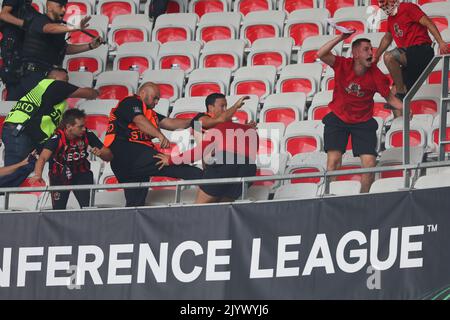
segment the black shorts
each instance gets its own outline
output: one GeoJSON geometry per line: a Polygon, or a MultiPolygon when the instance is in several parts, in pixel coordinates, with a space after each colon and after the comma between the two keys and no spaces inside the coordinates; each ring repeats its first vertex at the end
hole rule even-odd
{"type": "Polygon", "coordinates": [[[332,112],[331,112],[325,116],[322,121],[325,125],[324,132],[324,147],[325,151],[336,150],[345,153],[349,137],[351,134],[352,142],[352,149],[354,157],[366,154],[377,156],[376,148],[377,146],[377,139],[376,132],[378,128],[378,122],[373,118],[365,122],[354,124],[348,124],[344,122],[332,112]]]}
{"type": "Polygon", "coordinates": [[[424,44],[420,45],[413,46],[403,49],[406,55],[407,65],[405,68],[402,68],[402,72],[403,80],[408,91],[409,91],[416,81],[420,76],[429,63],[434,57],[434,51],[430,44],[424,44]]]}
{"type": "MultiPolygon", "coordinates": [[[[256,176],[256,171],[257,169],[255,164],[215,164],[206,166],[205,167],[203,175],[203,179],[217,179],[221,178],[244,177],[256,176]]],[[[236,199],[240,197],[242,193],[242,183],[235,184],[222,184],[200,185],[200,189],[207,194],[214,197],[226,197],[232,199],[236,199]]]]}

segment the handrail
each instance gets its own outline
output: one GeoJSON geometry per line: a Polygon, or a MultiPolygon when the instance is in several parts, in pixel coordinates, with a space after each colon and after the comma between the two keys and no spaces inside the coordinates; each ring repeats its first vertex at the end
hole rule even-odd
{"type": "MultiPolygon", "coordinates": [[[[8,199],[10,194],[15,193],[40,192],[60,191],[89,190],[93,193],[94,190],[124,189],[135,188],[166,187],[175,186],[177,191],[175,197],[175,203],[180,203],[180,188],[185,186],[200,185],[222,184],[241,183],[247,188],[249,182],[275,181],[279,181],[304,178],[310,178],[323,177],[327,186],[328,177],[332,177],[353,174],[375,173],[402,170],[406,171],[450,166],[450,160],[447,161],[433,162],[403,165],[389,166],[366,168],[328,171],[325,170],[321,172],[283,175],[230,178],[225,178],[209,180],[207,179],[158,182],[127,183],[95,185],[81,185],[59,186],[28,187],[0,188],[0,193],[5,193],[4,210],[8,210],[8,199]]],[[[244,191],[241,198],[244,199],[246,195],[244,191]]],[[[407,189],[411,189],[408,185],[407,189]]]]}
{"type": "MultiPolygon", "coordinates": [[[[410,103],[413,97],[425,81],[434,68],[439,62],[444,57],[444,68],[442,74],[443,77],[448,75],[448,63],[450,55],[437,55],[439,56],[434,56],[422,73],[408,92],[404,98],[403,103],[403,164],[406,165],[410,163],[410,119],[409,115],[410,111],[410,103]]],[[[442,136],[443,129],[446,125],[446,114],[447,110],[443,108],[443,104],[441,102],[441,124],[440,131],[442,136]],[[445,121],[443,127],[442,125],[443,121],[445,121]],[[445,111],[445,114],[442,113],[445,111]]],[[[404,184],[405,188],[408,188],[410,180],[407,172],[405,172],[404,179],[405,177],[404,184]]],[[[443,93],[444,91],[444,87],[447,87],[445,91],[448,96],[448,81],[446,77],[443,81],[443,93]]],[[[438,159],[443,160],[443,156],[438,159]]],[[[445,132],[444,134],[444,140],[445,138],[445,132]]],[[[440,154],[441,157],[441,151],[440,154]]]]}

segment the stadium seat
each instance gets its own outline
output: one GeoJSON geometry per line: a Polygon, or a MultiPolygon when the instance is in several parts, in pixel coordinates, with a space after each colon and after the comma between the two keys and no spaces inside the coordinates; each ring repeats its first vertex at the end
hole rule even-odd
{"type": "MultiPolygon", "coordinates": [[[[312,36],[305,39],[298,54],[298,63],[311,63],[318,62],[322,65],[320,61],[317,56],[317,51],[326,43],[334,38],[334,36],[328,35],[322,35],[318,36],[312,36]]],[[[341,55],[343,48],[343,43],[341,42],[332,49],[332,53],[336,55],[341,55]]],[[[323,65],[325,68],[326,66],[324,63],[323,65]]]]}
{"type": "MultiPolygon", "coordinates": [[[[439,152],[440,129],[440,117],[438,114],[433,120],[432,128],[431,129],[431,133],[428,138],[429,138],[428,146],[432,146],[432,151],[435,152],[439,152]]],[[[445,141],[450,140],[450,113],[447,113],[447,122],[445,132],[446,130],[445,137],[445,141]]],[[[448,145],[445,145],[445,153],[450,152],[450,144],[446,144],[448,145]]]]}
{"type": "MultiPolygon", "coordinates": [[[[244,101],[244,105],[240,109],[236,111],[234,115],[238,120],[239,123],[244,124],[252,120],[256,121],[258,112],[259,100],[258,96],[254,95],[249,95],[250,99],[244,101]]],[[[228,105],[228,108],[234,105],[243,95],[233,95],[226,97],[228,105]]]]}
{"type": "Polygon", "coordinates": [[[440,173],[442,174],[432,175],[427,175],[419,177],[414,185],[414,188],[419,189],[433,188],[444,187],[449,187],[450,185],[450,174],[448,173],[440,173]]]}
{"type": "MultiPolygon", "coordinates": [[[[427,133],[425,133],[429,130],[431,131],[431,124],[429,128],[425,125],[419,121],[418,122],[415,116],[410,123],[410,147],[417,146],[425,148],[428,142],[427,133]]],[[[394,147],[403,147],[403,117],[399,117],[394,119],[391,126],[390,130],[386,134],[385,141],[385,145],[386,149],[394,147]]]]}
{"type": "Polygon", "coordinates": [[[130,15],[121,15],[116,18],[111,24],[111,28],[108,34],[108,40],[109,44],[113,44],[119,46],[125,43],[134,42],[149,42],[152,26],[152,25],[147,16],[140,14],[132,14],[130,15]]]}
{"type": "Polygon", "coordinates": [[[257,201],[261,201],[268,200],[269,198],[270,193],[271,189],[269,186],[263,186],[253,185],[248,188],[246,198],[243,200],[257,201]]]}
{"type": "Polygon", "coordinates": [[[99,138],[108,130],[109,117],[111,109],[115,107],[119,101],[114,99],[105,99],[103,100],[91,100],[85,101],[78,105],[78,108],[85,111],[86,115],[86,126],[88,129],[96,131],[99,138]]]}
{"type": "MultiPolygon", "coordinates": [[[[89,0],[69,0],[66,6],[66,11],[63,20],[66,21],[70,21],[73,19],[81,19],[82,16],[88,15],[92,15],[94,11],[93,8],[94,10],[95,1],[93,4],[93,1],[89,0]]],[[[90,20],[89,23],[91,22],[90,20]]]]}
{"type": "Polygon", "coordinates": [[[217,12],[225,12],[229,11],[229,4],[232,2],[228,0],[193,0],[189,2],[189,7],[188,11],[191,12],[195,13],[200,17],[208,13],[217,12]]]}
{"type": "MultiPolygon", "coordinates": [[[[342,26],[347,28],[351,28],[356,30],[351,36],[347,38],[343,41],[344,45],[350,44],[352,40],[356,35],[370,32],[367,23],[369,16],[365,7],[341,7],[334,13],[333,19],[337,25],[342,26]]],[[[333,29],[329,34],[340,34],[340,31],[333,29]]]]}
{"type": "Polygon", "coordinates": [[[285,133],[282,140],[281,147],[282,152],[289,153],[292,157],[299,153],[307,153],[312,152],[321,151],[323,147],[322,136],[323,138],[323,125],[321,121],[308,120],[310,121],[293,122],[287,126],[285,133]]]}
{"type": "MultiPolygon", "coordinates": [[[[347,151],[343,156],[342,159],[342,164],[340,168],[337,170],[343,170],[360,169],[361,167],[361,161],[359,157],[354,157],[352,153],[347,151]]],[[[361,174],[347,174],[349,175],[344,175],[338,176],[336,177],[336,181],[361,181],[361,174]]]]}
{"type": "Polygon", "coordinates": [[[234,12],[239,12],[246,16],[247,14],[259,11],[263,11],[272,10],[273,6],[272,0],[235,0],[234,3],[234,12]]]}
{"type": "Polygon", "coordinates": [[[173,118],[191,119],[198,113],[206,111],[205,102],[205,97],[190,97],[188,98],[181,98],[175,101],[170,117],[173,118]]]}
{"type": "Polygon", "coordinates": [[[234,12],[223,12],[219,13],[208,13],[203,15],[198,23],[198,27],[196,31],[196,41],[202,41],[206,43],[210,41],[217,40],[224,40],[237,39],[239,36],[240,25],[242,20],[241,14],[234,12]]]}
{"type": "Polygon", "coordinates": [[[208,42],[204,45],[200,58],[199,65],[200,68],[214,68],[218,67],[223,68],[228,68],[234,71],[240,67],[243,63],[244,51],[246,44],[245,40],[239,39],[237,40],[216,40],[208,42]]]}
{"type": "Polygon", "coordinates": [[[293,40],[290,38],[263,38],[261,39],[255,40],[250,49],[249,55],[247,57],[247,66],[264,65],[270,65],[275,66],[279,71],[283,67],[290,63],[293,44],[293,40]]]}
{"type": "MultiPolygon", "coordinates": [[[[392,166],[399,165],[403,164],[403,147],[398,147],[394,148],[387,149],[382,152],[379,160],[377,166],[381,167],[386,166],[392,166]]],[[[424,157],[424,147],[410,147],[410,164],[418,164],[422,162],[424,157]]],[[[380,178],[403,177],[403,170],[397,170],[395,171],[388,171],[376,173],[380,178]]]]}
{"type": "Polygon", "coordinates": [[[279,80],[277,81],[276,88],[276,93],[297,92],[302,92],[306,94],[308,98],[311,98],[315,93],[319,91],[320,81],[322,73],[322,67],[320,64],[312,63],[303,63],[305,64],[288,65],[282,69],[279,80]]]}
{"type": "Polygon", "coordinates": [[[330,182],[329,195],[344,196],[352,195],[356,195],[360,193],[361,189],[361,185],[360,181],[350,180],[346,181],[334,181],[330,182]]]}
{"type": "MultiPolygon", "coordinates": [[[[69,72],[68,75],[69,79],[69,83],[70,83],[79,87],[87,87],[89,88],[93,87],[94,75],[90,72],[81,72],[75,71],[73,72],[69,72]]],[[[70,109],[76,106],[80,101],[84,101],[86,99],[74,98],[68,98],[66,100],[70,109]]]]}
{"type": "Polygon", "coordinates": [[[412,0],[411,2],[415,3],[421,6],[428,3],[441,2],[446,2],[446,0],[412,0]]]}
{"type": "Polygon", "coordinates": [[[333,91],[329,90],[330,91],[322,91],[315,94],[312,100],[311,105],[308,110],[308,120],[322,120],[330,111],[331,113],[331,109],[329,109],[328,104],[332,101],[333,91]]]}
{"type": "MultiPolygon", "coordinates": [[[[8,210],[17,211],[36,211],[38,207],[39,197],[33,194],[14,193],[16,194],[10,194],[9,199],[9,205],[8,210]]],[[[4,206],[5,196],[1,194],[0,199],[0,211],[4,211],[4,206]]]]}
{"type": "MultiPolygon", "coordinates": [[[[433,70],[429,75],[427,80],[428,84],[432,85],[435,84],[441,84],[444,82],[442,81],[443,73],[442,75],[443,64],[440,60],[433,70]]],[[[450,88],[450,72],[448,75],[448,82],[450,88]]],[[[439,46],[436,45],[435,48],[436,50],[434,51],[437,51],[439,46]]],[[[450,40],[447,42],[450,43],[450,40]]],[[[437,52],[434,53],[438,54],[437,52]]]]}
{"type": "Polygon", "coordinates": [[[387,30],[387,16],[382,9],[379,8],[378,4],[378,0],[372,0],[372,3],[366,8],[366,12],[368,15],[367,21],[369,30],[371,32],[386,32],[387,30]]]}
{"type": "Polygon", "coordinates": [[[316,8],[312,9],[303,9],[294,11],[289,14],[284,29],[284,37],[291,37],[294,41],[295,46],[299,47],[302,46],[304,40],[309,37],[314,36],[322,35],[326,34],[326,27],[325,20],[330,16],[329,12],[325,9],[321,8],[316,8]]]}
{"type": "Polygon", "coordinates": [[[126,203],[125,194],[124,196],[124,192],[121,188],[121,190],[109,191],[110,192],[104,191],[96,191],[95,193],[94,206],[100,208],[121,208],[125,207],[126,203]]]}
{"type": "Polygon", "coordinates": [[[158,102],[158,103],[153,110],[158,113],[166,117],[170,116],[169,115],[170,102],[168,99],[160,98],[158,102]]]}
{"type": "Polygon", "coordinates": [[[227,94],[231,76],[231,70],[226,68],[206,68],[204,69],[197,69],[191,72],[187,83],[185,89],[185,96],[188,97],[203,96],[207,96],[212,93],[218,93],[227,94]]]}
{"type": "Polygon", "coordinates": [[[335,86],[335,78],[334,71],[330,66],[326,66],[325,70],[323,73],[323,75],[320,86],[321,90],[322,91],[329,90],[333,90],[335,86]]]}
{"type": "MultiPolygon", "coordinates": [[[[111,167],[110,162],[106,162],[104,166],[103,170],[99,178],[99,184],[117,184],[119,183],[113,172],[111,167]]],[[[112,192],[117,191],[123,189],[105,189],[106,192],[112,192]]]]}
{"type": "Polygon", "coordinates": [[[442,91],[441,85],[422,85],[413,98],[411,102],[410,108],[414,115],[419,114],[428,114],[435,115],[440,109],[440,103],[441,89],[442,91]]]}
{"type": "MultiPolygon", "coordinates": [[[[106,39],[107,32],[108,26],[108,19],[106,16],[96,15],[92,15],[89,21],[89,26],[84,30],[95,36],[100,36],[104,39],[106,39]]],[[[88,43],[92,41],[92,38],[86,34],[80,31],[74,31],[76,32],[71,32],[67,39],[68,43],[74,44],[83,43],[88,43]]],[[[71,23],[75,23],[74,19],[80,19],[77,17],[72,17],[71,20],[67,20],[71,23]]]]}
{"type": "Polygon", "coordinates": [[[182,96],[182,92],[184,84],[184,74],[183,70],[174,70],[169,69],[165,70],[147,70],[143,75],[142,84],[149,81],[153,82],[157,84],[160,90],[160,97],[163,98],[168,99],[171,103],[182,96]]]}
{"type": "Polygon", "coordinates": [[[303,92],[295,93],[289,93],[273,94],[268,96],[265,101],[262,109],[260,113],[260,123],[270,123],[274,122],[278,123],[282,123],[287,127],[290,123],[303,120],[305,111],[306,100],[306,96],[303,92]]]}
{"type": "Polygon", "coordinates": [[[291,184],[283,185],[276,189],[274,196],[274,200],[287,199],[296,199],[294,200],[316,198],[318,190],[318,186],[313,183],[298,183],[296,184],[291,184]]]}
{"type": "Polygon", "coordinates": [[[70,55],[65,56],[63,64],[65,68],[69,71],[85,71],[92,72],[96,76],[100,73],[106,70],[108,47],[105,45],[101,45],[101,46],[93,50],[88,51],[81,53],[70,55]]]}
{"type": "Polygon", "coordinates": [[[318,2],[315,0],[277,0],[277,6],[279,10],[283,10],[289,13],[291,13],[297,10],[303,9],[316,8],[318,7],[318,2]]]}
{"type": "Polygon", "coordinates": [[[98,0],[96,14],[103,15],[108,17],[109,24],[111,24],[116,16],[130,14],[136,14],[138,10],[137,9],[137,3],[133,0],[98,0]]]}
{"type": "Polygon", "coordinates": [[[450,8],[450,4],[447,0],[446,2],[435,2],[423,4],[421,8],[428,16],[434,23],[439,31],[442,31],[449,28],[449,24],[450,8]]]}
{"type": "Polygon", "coordinates": [[[276,75],[276,68],[273,66],[254,66],[250,67],[243,67],[237,70],[235,73],[234,79],[230,87],[230,95],[243,94],[241,95],[253,94],[257,95],[260,99],[264,100],[266,96],[267,96],[273,92],[275,79],[276,75]]]}
{"type": "Polygon", "coordinates": [[[127,70],[138,71],[141,75],[148,69],[152,70],[156,64],[156,60],[158,55],[159,47],[159,42],[129,42],[122,45],[118,47],[114,61],[113,66],[113,70],[118,70],[127,71],[127,70]]]}
{"type": "Polygon", "coordinates": [[[340,8],[349,7],[353,8],[358,6],[358,0],[318,0],[319,2],[319,7],[324,8],[325,8],[330,12],[331,16],[334,16],[336,11],[340,9],[340,8]]]}
{"type": "MultiPolygon", "coordinates": [[[[285,175],[298,174],[317,173],[317,174],[325,172],[325,167],[320,164],[312,164],[314,163],[307,164],[303,163],[301,164],[289,164],[286,168],[284,173],[285,175]]],[[[313,177],[295,178],[288,180],[284,180],[282,184],[289,184],[308,183],[312,183],[320,185],[324,182],[324,177],[313,177]]]]}
{"type": "Polygon", "coordinates": [[[392,177],[388,178],[384,178],[380,179],[374,181],[370,188],[369,193],[379,193],[388,192],[399,191],[404,188],[404,178],[402,177],[392,177]]]}
{"type": "Polygon", "coordinates": [[[157,69],[170,69],[174,67],[174,65],[178,65],[178,67],[188,73],[195,69],[197,65],[199,57],[201,46],[200,42],[192,41],[176,41],[172,42],[168,42],[162,45],[161,45],[158,56],[157,69]]]}
{"type": "Polygon", "coordinates": [[[46,8],[46,1],[44,0],[32,0],[31,4],[34,8],[35,9],[39,12],[45,14],[46,8]]]}
{"type": "MultiPolygon", "coordinates": [[[[259,136],[259,142],[258,155],[261,160],[268,160],[263,157],[267,157],[275,156],[281,152],[280,143],[285,131],[285,126],[281,123],[277,123],[274,122],[270,123],[258,123],[257,127],[257,131],[259,136]]],[[[280,173],[284,173],[284,167],[283,169],[280,173]]]]}
{"type": "MultiPolygon", "coordinates": [[[[286,163],[289,156],[284,153],[275,153],[269,157],[264,155],[259,155],[257,159],[257,171],[256,176],[260,177],[265,176],[282,175],[284,172],[286,167],[286,163]]],[[[275,188],[281,185],[282,180],[273,181],[275,180],[266,180],[264,181],[260,181],[253,184],[255,186],[267,186],[271,187],[271,192],[273,192],[275,188]]],[[[258,134],[261,135],[261,133],[258,134]]]]}
{"type": "Polygon", "coordinates": [[[267,38],[280,37],[282,34],[284,23],[287,14],[283,11],[277,11],[264,11],[252,12],[245,16],[243,22],[240,33],[240,39],[246,39],[251,45],[256,39],[267,38]]]}
{"type": "MultiPolygon", "coordinates": [[[[191,142],[191,131],[188,127],[188,129],[184,129],[180,130],[172,131],[161,129],[161,131],[164,135],[170,142],[171,146],[165,150],[160,147],[160,142],[158,139],[154,139],[155,149],[160,152],[168,154],[177,155],[188,150],[192,149],[191,142]]],[[[171,180],[169,181],[180,180],[166,177],[164,180],[158,179],[158,181],[162,181],[171,180]]],[[[170,189],[175,189],[175,187],[157,187],[157,189],[165,189],[169,188],[170,189]]],[[[154,182],[158,182],[152,178],[151,181],[154,182]]]]}
{"type": "Polygon", "coordinates": [[[162,44],[169,42],[176,41],[189,41],[194,39],[196,25],[198,21],[198,16],[193,13],[176,13],[172,14],[164,14],[158,17],[155,24],[152,34],[152,41],[158,41],[162,44]]]}
{"type": "Polygon", "coordinates": [[[391,110],[384,108],[387,102],[386,101],[379,93],[375,93],[374,98],[374,117],[379,117],[386,121],[391,119],[393,118],[393,114],[391,110]]]}
{"type": "Polygon", "coordinates": [[[121,100],[127,96],[131,95],[137,91],[137,87],[139,79],[139,73],[136,71],[106,71],[99,75],[96,83],[96,87],[100,93],[98,99],[116,99],[121,100]]]}

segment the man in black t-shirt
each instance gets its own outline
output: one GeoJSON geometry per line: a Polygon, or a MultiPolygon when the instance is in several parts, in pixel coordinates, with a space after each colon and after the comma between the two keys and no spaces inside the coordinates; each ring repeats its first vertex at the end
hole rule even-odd
{"type": "Polygon", "coordinates": [[[23,75],[16,91],[17,96],[10,99],[16,100],[36,85],[40,80],[44,78],[49,70],[55,66],[61,67],[66,54],[75,54],[94,49],[100,46],[103,41],[101,37],[94,38],[90,43],[78,44],[68,44],[66,41],[66,33],[84,29],[88,26],[89,16],[82,19],[78,25],[74,26],[70,26],[62,23],[66,8],[67,0],[48,0],[46,4],[46,14],[38,14],[33,17],[26,32],[22,49],[22,63],[23,75]]]}
{"type": "MultiPolygon", "coordinates": [[[[88,146],[92,147],[91,152],[105,161],[109,161],[113,158],[110,150],[104,146],[94,133],[86,129],[85,124],[85,115],[84,111],[77,109],[70,109],[64,113],[60,126],[56,131],[55,135],[46,142],[37,162],[35,168],[35,175],[30,181],[44,183],[42,174],[45,163],[50,160],[49,172],[50,186],[61,185],[82,185],[94,183],[93,174],[90,168],[90,163],[88,159],[88,146]]],[[[53,209],[65,209],[70,191],[60,192],[56,191],[52,193],[52,203],[53,209]]],[[[81,190],[74,193],[81,207],[85,207],[89,206],[90,194],[90,190],[81,190]]]]}
{"type": "MultiPolygon", "coordinates": [[[[53,135],[54,131],[59,124],[62,115],[67,105],[65,100],[70,97],[76,98],[95,99],[98,95],[98,91],[91,88],[80,88],[68,83],[68,74],[66,70],[62,69],[54,69],[50,73],[47,79],[40,81],[39,84],[19,100],[9,113],[5,120],[2,133],[2,140],[5,146],[5,165],[10,165],[19,162],[27,156],[32,150],[36,149],[40,151],[44,142],[53,135]]],[[[14,174],[18,175],[15,183],[11,187],[20,185],[31,171],[19,170],[14,174]]],[[[0,177],[0,185],[2,179],[5,177],[0,177]]]]}
{"type": "MultiPolygon", "coordinates": [[[[114,156],[110,166],[120,183],[137,182],[148,182],[151,176],[165,176],[186,179],[201,179],[202,171],[198,168],[188,165],[178,165],[170,166],[159,169],[156,165],[157,159],[153,157],[159,152],[154,149],[153,139],[157,137],[160,141],[160,146],[164,149],[170,146],[168,139],[161,133],[160,128],[171,130],[188,128],[190,124],[190,119],[181,119],[167,118],[157,113],[153,109],[158,102],[160,95],[158,86],[148,81],[140,87],[137,95],[125,97],[115,108],[111,109],[109,127],[104,142],[105,146],[110,148],[114,156]]],[[[143,206],[149,188],[139,188],[137,189],[125,189],[126,206],[143,206]]]]}

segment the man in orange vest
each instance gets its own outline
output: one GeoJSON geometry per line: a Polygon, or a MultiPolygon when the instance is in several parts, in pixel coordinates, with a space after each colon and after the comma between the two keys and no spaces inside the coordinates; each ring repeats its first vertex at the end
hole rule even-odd
{"type": "MultiPolygon", "coordinates": [[[[191,119],[183,119],[167,118],[157,113],[153,109],[159,101],[160,93],[158,86],[150,82],[146,82],[139,89],[137,95],[127,97],[120,101],[116,107],[111,110],[108,130],[105,138],[104,145],[110,148],[114,156],[110,166],[120,183],[143,182],[148,182],[151,176],[165,176],[186,179],[201,179],[203,173],[199,168],[188,165],[175,165],[166,167],[160,171],[155,163],[159,160],[153,157],[158,153],[151,139],[158,138],[162,149],[169,148],[170,142],[159,129],[173,130],[189,128],[191,119]]],[[[136,189],[125,189],[126,206],[143,206],[149,188],[138,188],[136,189]]]]}

